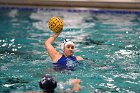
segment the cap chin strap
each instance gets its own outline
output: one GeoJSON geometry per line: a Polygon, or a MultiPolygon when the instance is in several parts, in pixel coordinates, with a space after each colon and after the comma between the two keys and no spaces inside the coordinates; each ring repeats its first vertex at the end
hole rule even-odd
{"type": "MultiPolygon", "coordinates": [[[[69,57],[64,53],[63,51],[63,55],[66,57],[69,57]]],[[[69,55],[72,56],[74,55],[69,55]]]]}
{"type": "Polygon", "coordinates": [[[62,54],[66,57],[69,57],[64,53],[62,54]]]}

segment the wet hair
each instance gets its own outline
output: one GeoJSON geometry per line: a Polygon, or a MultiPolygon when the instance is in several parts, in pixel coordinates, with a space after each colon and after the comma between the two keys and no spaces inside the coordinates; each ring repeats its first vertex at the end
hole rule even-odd
{"type": "Polygon", "coordinates": [[[43,89],[44,92],[50,93],[54,93],[54,91],[57,86],[57,82],[56,79],[55,81],[53,77],[49,75],[45,75],[41,80],[39,83],[39,87],[42,89],[43,89]]]}

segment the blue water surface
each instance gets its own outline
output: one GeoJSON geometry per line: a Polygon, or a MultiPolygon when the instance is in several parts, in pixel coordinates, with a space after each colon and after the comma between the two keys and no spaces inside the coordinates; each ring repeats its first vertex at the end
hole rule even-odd
{"type": "MultiPolygon", "coordinates": [[[[103,10],[73,9],[37,8],[25,8],[5,7],[1,7],[0,10],[0,93],[8,93],[34,91],[41,91],[38,85],[39,80],[46,74],[50,74],[55,77],[56,81],[65,81],[70,78],[78,78],[82,80],[81,84],[84,88],[78,93],[118,93],[116,92],[125,93],[140,93],[140,29],[140,13],[138,12],[119,11],[115,10],[107,11],[103,10]],[[76,44],[75,55],[79,55],[86,59],[77,67],[76,71],[57,72],[52,70],[53,66],[45,48],[44,43],[50,35],[54,34],[48,27],[47,23],[52,16],[58,16],[62,18],[65,24],[62,32],[53,45],[61,52],[61,44],[64,38],[68,38],[73,40],[76,44]]],[[[56,91],[60,89],[57,88],[56,91]]]]}

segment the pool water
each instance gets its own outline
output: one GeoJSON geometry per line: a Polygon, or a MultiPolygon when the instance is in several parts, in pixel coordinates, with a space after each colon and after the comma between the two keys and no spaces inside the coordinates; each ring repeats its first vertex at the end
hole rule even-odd
{"type": "MultiPolygon", "coordinates": [[[[50,74],[55,77],[56,81],[65,81],[70,78],[78,78],[82,80],[81,84],[84,88],[78,93],[118,93],[116,92],[125,93],[139,93],[140,89],[140,25],[140,12],[121,11],[113,10],[110,11],[106,10],[71,9],[39,8],[31,8],[5,7],[1,7],[0,10],[0,93],[14,93],[32,91],[41,91],[38,85],[39,80],[46,74],[50,74]],[[59,16],[65,21],[64,30],[55,42],[54,45],[57,49],[57,50],[61,52],[61,45],[62,41],[66,38],[72,39],[76,44],[75,55],[79,55],[86,59],[77,67],[76,71],[56,72],[52,71],[53,66],[45,48],[44,43],[48,37],[54,33],[49,30],[47,23],[49,19],[54,16],[59,16]]],[[[60,90],[57,87],[56,91],[60,90]]]]}

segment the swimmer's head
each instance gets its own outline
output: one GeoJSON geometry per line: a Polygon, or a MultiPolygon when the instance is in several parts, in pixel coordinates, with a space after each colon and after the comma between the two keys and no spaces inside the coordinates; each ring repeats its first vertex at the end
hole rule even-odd
{"type": "Polygon", "coordinates": [[[41,80],[39,83],[40,88],[43,89],[44,92],[50,93],[54,93],[55,88],[57,87],[57,83],[52,76],[48,75],[45,75],[41,80]]]}
{"type": "Polygon", "coordinates": [[[65,55],[65,56],[69,56],[73,55],[75,46],[74,42],[70,41],[69,39],[65,39],[63,42],[63,51],[65,55]]]}

